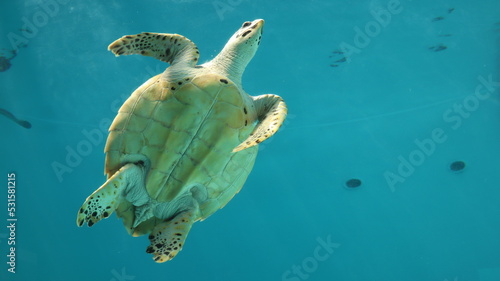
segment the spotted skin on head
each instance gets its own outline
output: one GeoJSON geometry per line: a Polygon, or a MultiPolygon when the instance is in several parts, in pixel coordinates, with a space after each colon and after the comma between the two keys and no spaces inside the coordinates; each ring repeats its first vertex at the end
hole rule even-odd
{"type": "Polygon", "coordinates": [[[156,33],[144,32],[136,35],[127,35],[115,41],[108,46],[108,50],[112,51],[116,56],[136,54],[153,57],[157,59],[174,65],[178,62],[183,62],[190,66],[195,66],[199,58],[199,53],[198,49],[194,43],[185,37],[177,34],[156,33]]]}
{"type": "Polygon", "coordinates": [[[191,211],[185,211],[177,215],[172,219],[156,225],[156,226],[149,236],[151,244],[146,250],[146,252],[154,255],[153,260],[158,263],[162,263],[173,259],[181,250],[193,223],[194,223],[196,217],[195,212],[190,210],[191,211]]]}
{"type": "Polygon", "coordinates": [[[254,130],[246,140],[235,148],[234,147],[233,152],[237,152],[259,144],[276,133],[286,118],[287,112],[287,108],[285,103],[282,98],[276,95],[268,94],[254,97],[254,102],[259,120],[259,122],[254,130]]]}

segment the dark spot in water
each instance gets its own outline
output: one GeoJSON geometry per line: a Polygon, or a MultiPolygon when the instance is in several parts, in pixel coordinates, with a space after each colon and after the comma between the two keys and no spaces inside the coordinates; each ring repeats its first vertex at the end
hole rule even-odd
{"type": "Polygon", "coordinates": [[[345,185],[347,186],[345,187],[352,188],[356,188],[360,186],[361,186],[362,183],[361,180],[357,179],[351,179],[347,181],[346,181],[345,185]]]}
{"type": "Polygon", "coordinates": [[[3,72],[9,69],[11,66],[10,60],[2,56],[0,56],[0,72],[3,72]]]}
{"type": "Polygon", "coordinates": [[[450,170],[457,172],[462,171],[465,167],[466,166],[465,162],[461,161],[456,161],[450,164],[450,170]]]}
{"type": "Polygon", "coordinates": [[[342,62],[346,62],[347,58],[345,57],[344,57],[334,62],[338,63],[342,62]]]}
{"type": "Polygon", "coordinates": [[[436,52],[442,51],[447,49],[447,46],[443,45],[444,44],[440,44],[438,45],[429,47],[429,50],[436,52]]]}

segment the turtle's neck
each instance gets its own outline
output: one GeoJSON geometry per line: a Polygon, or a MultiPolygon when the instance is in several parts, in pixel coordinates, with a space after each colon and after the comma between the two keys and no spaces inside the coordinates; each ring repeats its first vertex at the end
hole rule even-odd
{"type": "Polygon", "coordinates": [[[257,48],[244,48],[247,46],[241,46],[233,44],[228,43],[218,55],[211,61],[203,65],[204,66],[221,75],[225,76],[231,80],[240,88],[242,88],[242,84],[241,81],[244,70],[255,54],[257,48]]]}
{"type": "Polygon", "coordinates": [[[246,67],[255,54],[259,46],[263,28],[265,22],[261,19],[257,19],[252,22],[244,22],[241,28],[236,31],[226,44],[220,53],[212,60],[202,65],[208,72],[216,73],[226,77],[233,81],[240,90],[244,90],[241,83],[243,73],[246,67]]]}

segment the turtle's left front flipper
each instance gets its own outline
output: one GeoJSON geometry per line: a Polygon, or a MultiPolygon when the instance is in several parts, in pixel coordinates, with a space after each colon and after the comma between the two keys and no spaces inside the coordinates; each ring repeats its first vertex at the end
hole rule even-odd
{"type": "Polygon", "coordinates": [[[268,94],[254,97],[254,102],[259,122],[248,138],[242,143],[232,150],[234,153],[256,145],[262,142],[276,133],[286,118],[287,112],[287,107],[283,99],[276,95],[268,94]]]}

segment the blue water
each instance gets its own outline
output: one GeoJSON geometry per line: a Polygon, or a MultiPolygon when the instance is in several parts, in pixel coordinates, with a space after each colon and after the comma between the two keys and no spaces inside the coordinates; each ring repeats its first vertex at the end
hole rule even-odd
{"type": "Polygon", "coordinates": [[[499,70],[500,4],[497,0],[461,1],[430,0],[316,1],[181,0],[128,2],[122,1],[29,0],[25,1],[3,1],[0,5],[0,48],[5,56],[11,49],[18,49],[7,70],[0,72],[0,107],[33,125],[29,130],[0,115],[3,134],[0,139],[2,195],[0,202],[0,280],[106,280],[206,280],[475,281],[500,280],[500,174],[498,170],[500,126],[499,70]],[[115,58],[107,49],[108,44],[121,36],[146,31],[184,34],[198,45],[203,63],[213,58],[243,22],[261,17],[266,20],[261,47],[243,75],[243,86],[250,95],[273,93],[285,98],[290,112],[286,123],[274,137],[262,143],[255,167],[243,189],[227,206],[202,223],[195,224],[180,255],[165,264],[155,264],[145,250],[149,242],[147,237],[134,238],[128,235],[115,215],[91,228],[75,226],[76,213],[85,198],[103,183],[105,129],[123,100],[146,79],[162,71],[168,65],[148,57],[136,56],[115,58]],[[16,176],[15,274],[8,271],[9,237],[7,204],[8,176],[13,171],[16,176]],[[462,160],[466,168],[452,172],[450,164],[462,160]],[[345,187],[350,178],[362,181],[358,188],[345,187]],[[58,164],[67,168],[62,174],[54,169],[58,164]]]}

